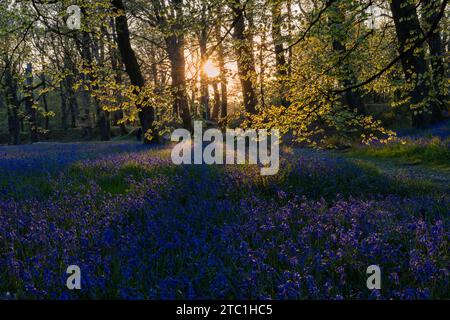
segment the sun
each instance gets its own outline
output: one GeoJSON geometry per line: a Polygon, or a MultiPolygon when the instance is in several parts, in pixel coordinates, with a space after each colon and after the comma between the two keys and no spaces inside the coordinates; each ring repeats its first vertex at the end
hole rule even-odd
{"type": "Polygon", "coordinates": [[[203,67],[203,70],[209,78],[214,78],[219,76],[220,74],[220,70],[215,66],[211,60],[207,60],[203,67]]]}

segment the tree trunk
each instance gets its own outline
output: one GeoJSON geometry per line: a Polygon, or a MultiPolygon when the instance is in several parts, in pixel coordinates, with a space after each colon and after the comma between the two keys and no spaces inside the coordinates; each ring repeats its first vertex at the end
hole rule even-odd
{"type": "Polygon", "coordinates": [[[281,27],[283,19],[282,17],[281,2],[278,0],[272,0],[271,8],[272,14],[272,36],[274,44],[275,54],[275,58],[277,74],[277,79],[280,84],[281,91],[280,96],[281,105],[288,106],[289,104],[286,98],[286,81],[288,68],[285,55],[283,43],[283,38],[281,30],[281,27]]]}
{"type": "MultiPolygon", "coordinates": [[[[102,141],[108,141],[111,139],[110,126],[110,116],[109,111],[103,109],[101,102],[95,96],[94,99],[96,108],[97,118],[97,124],[100,131],[100,136],[102,141]]],[[[104,63],[104,45],[102,41],[89,41],[90,48],[93,55],[99,66],[102,67],[104,63]]],[[[91,76],[91,80],[93,83],[92,87],[94,91],[98,91],[98,85],[94,83],[98,80],[95,74],[91,76]]],[[[102,28],[102,36],[108,32],[102,28]]],[[[90,65],[92,65],[92,56],[89,62],[90,65]]]]}
{"type": "Polygon", "coordinates": [[[9,144],[16,145],[20,144],[20,124],[19,113],[20,103],[18,99],[17,92],[17,83],[8,67],[5,71],[6,88],[7,90],[6,101],[8,112],[8,122],[9,140],[9,144]]]}
{"type": "Polygon", "coordinates": [[[235,41],[235,48],[237,59],[238,73],[242,88],[245,111],[251,115],[256,113],[256,107],[258,102],[253,85],[253,79],[256,73],[255,70],[255,63],[252,48],[249,44],[251,39],[248,39],[246,32],[244,13],[244,8],[239,0],[233,0],[231,6],[234,17],[234,30],[233,37],[235,41]]]}
{"type": "Polygon", "coordinates": [[[202,26],[199,37],[200,55],[200,93],[201,91],[200,104],[201,110],[204,110],[204,116],[205,120],[209,120],[210,116],[209,99],[208,76],[204,70],[204,66],[208,60],[207,51],[208,32],[207,28],[206,15],[206,8],[203,4],[202,13],[202,26]]]}
{"type": "MultiPolygon", "coordinates": [[[[220,117],[220,121],[222,125],[226,127],[227,118],[228,114],[228,102],[227,75],[227,71],[225,65],[225,55],[224,48],[222,40],[221,27],[221,23],[217,21],[215,28],[216,38],[218,42],[217,54],[220,73],[219,79],[220,79],[221,98],[220,117]]],[[[221,12],[220,7],[218,10],[218,15],[220,18],[221,12]]]]}
{"type": "MultiPolygon", "coordinates": [[[[83,136],[90,140],[92,138],[93,132],[92,134],[93,129],[92,125],[90,108],[91,104],[91,96],[89,90],[83,86],[81,92],[81,98],[83,106],[84,113],[81,119],[83,130],[83,136]]],[[[83,68],[89,69],[89,62],[91,58],[90,50],[88,42],[89,41],[87,32],[83,32],[82,35],[81,46],[82,60],[83,68]]],[[[82,71],[80,76],[83,84],[89,83],[88,82],[88,76],[82,71]]]]}
{"type": "Polygon", "coordinates": [[[67,96],[65,92],[64,91],[64,87],[62,81],[60,84],[60,88],[61,108],[61,128],[65,131],[67,131],[68,126],[67,125],[67,96]]]}
{"type": "Polygon", "coordinates": [[[212,116],[212,120],[218,122],[219,120],[220,109],[221,107],[220,94],[217,81],[214,81],[212,85],[213,86],[214,94],[214,102],[212,116]]]}
{"type": "Polygon", "coordinates": [[[266,48],[266,29],[264,25],[263,30],[261,30],[261,42],[259,45],[259,75],[260,95],[261,107],[265,109],[265,92],[264,88],[265,82],[265,59],[264,52],[266,48]]]}
{"type": "MultiPolygon", "coordinates": [[[[412,125],[415,127],[424,127],[428,125],[430,120],[430,116],[427,109],[429,88],[425,80],[428,70],[424,55],[423,47],[420,47],[419,50],[410,51],[403,55],[401,61],[406,81],[413,86],[409,94],[411,99],[412,125]]],[[[390,5],[395,25],[397,37],[399,44],[400,55],[421,36],[421,30],[416,8],[414,4],[407,0],[391,0],[390,5]]]]}
{"type": "MultiPolygon", "coordinates": [[[[119,55],[121,54],[114,48],[110,45],[109,47],[111,63],[111,66],[115,74],[115,80],[119,85],[122,81],[120,70],[122,66],[119,55]]],[[[114,115],[115,124],[120,127],[120,135],[123,136],[127,135],[129,133],[125,123],[122,122],[123,116],[124,115],[123,110],[119,109],[121,110],[116,111],[114,115]]],[[[112,40],[117,43],[117,36],[115,24],[115,20],[111,18],[110,22],[110,26],[112,31],[112,40]]]]}
{"type": "MultiPolygon", "coordinates": [[[[64,67],[70,71],[66,76],[63,82],[63,86],[61,88],[62,92],[65,87],[66,94],[65,94],[68,105],[69,112],[70,110],[71,122],[71,128],[76,128],[77,124],[77,119],[79,115],[79,108],[77,100],[75,91],[73,87],[74,85],[74,75],[78,72],[71,58],[66,49],[64,49],[64,67]]],[[[87,109],[87,113],[89,117],[89,109],[87,109]]],[[[70,45],[65,42],[66,47],[70,45]]],[[[68,39],[63,39],[66,41],[68,39]]],[[[89,105],[86,107],[89,108],[89,105]]]]}
{"type": "Polygon", "coordinates": [[[28,63],[26,67],[26,94],[27,96],[25,100],[25,107],[27,115],[27,119],[29,131],[29,138],[31,143],[38,142],[38,134],[37,115],[36,108],[32,105],[34,104],[33,91],[33,83],[32,64],[28,63]]]}
{"type": "Polygon", "coordinates": [[[174,103],[174,110],[175,114],[180,114],[184,128],[190,131],[193,130],[192,126],[187,93],[186,88],[185,62],[184,51],[184,35],[172,35],[166,38],[166,42],[169,58],[171,65],[172,88],[175,100],[174,103]]]}
{"type": "Polygon", "coordinates": [[[175,115],[179,115],[182,121],[183,127],[189,131],[193,131],[193,129],[189,107],[189,100],[186,88],[186,65],[184,53],[185,45],[184,29],[183,25],[184,21],[183,4],[183,0],[173,0],[169,2],[170,9],[161,3],[161,0],[154,0],[152,3],[160,31],[166,35],[164,39],[166,45],[166,49],[171,65],[172,90],[174,98],[173,110],[175,115]],[[171,12],[171,16],[168,18],[166,10],[171,12]]]}
{"type": "MultiPolygon", "coordinates": [[[[112,0],[115,12],[121,14],[116,17],[115,21],[117,36],[117,44],[121,53],[122,60],[125,66],[126,71],[130,78],[131,84],[140,88],[145,87],[145,81],[143,77],[134,51],[131,46],[129,29],[128,28],[128,22],[124,5],[122,0],[112,0]]],[[[158,136],[154,126],[155,114],[153,106],[147,105],[143,106],[138,104],[139,113],[138,113],[144,135],[144,143],[149,143],[152,141],[158,142],[158,136]],[[146,133],[151,131],[152,140],[148,139],[146,133]]]]}
{"type": "MultiPolygon", "coordinates": [[[[49,117],[48,112],[49,112],[47,99],[46,97],[46,93],[43,93],[42,98],[43,103],[44,105],[44,109],[46,113],[45,118],[45,124],[44,126],[47,131],[49,128],[49,117]]],[[[46,88],[46,78],[44,72],[42,75],[41,73],[41,78],[43,90],[47,89],[46,88]]]]}
{"type": "Polygon", "coordinates": [[[66,88],[68,99],[69,107],[71,118],[71,128],[76,128],[77,124],[78,110],[78,103],[76,97],[76,95],[73,89],[73,77],[70,75],[68,75],[65,80],[66,88]]]}
{"type": "MultiPolygon", "coordinates": [[[[345,46],[346,36],[345,30],[342,30],[345,19],[345,15],[339,6],[339,4],[336,4],[331,7],[330,17],[332,38],[332,42],[333,50],[337,53],[338,57],[343,57],[347,54],[347,50],[345,46]]],[[[352,65],[348,61],[344,61],[337,67],[339,79],[345,88],[357,84],[357,77],[352,65]]],[[[363,115],[367,114],[364,102],[359,91],[357,90],[347,90],[345,93],[345,104],[352,110],[357,110],[357,114],[363,115]]]]}
{"type": "MultiPolygon", "coordinates": [[[[287,3],[287,24],[288,32],[287,41],[289,44],[292,43],[292,34],[293,26],[292,19],[293,21],[292,4],[292,0],[288,0],[287,3]]],[[[290,46],[288,50],[288,59],[287,66],[288,64],[287,72],[289,77],[290,77],[292,73],[292,69],[293,51],[292,47],[290,46]]]]}
{"type": "MultiPolygon", "coordinates": [[[[449,54],[450,50],[449,31],[446,29],[444,29],[443,32],[442,43],[443,41],[443,48],[445,56],[446,56],[449,54]]],[[[448,26],[448,22],[450,17],[448,12],[446,12],[443,17],[444,21],[445,21],[444,26],[448,26]]]]}
{"type": "MultiPolygon", "coordinates": [[[[431,67],[433,75],[433,83],[435,94],[435,103],[433,104],[432,117],[432,122],[436,122],[443,119],[443,111],[446,110],[449,98],[445,91],[446,81],[447,81],[445,72],[444,49],[441,37],[441,29],[438,27],[427,40],[430,51],[430,55],[431,67]]],[[[438,17],[441,4],[441,0],[423,0],[422,4],[424,28],[425,33],[428,33],[433,24],[440,18],[438,17]]]]}
{"type": "MultiPolygon", "coordinates": [[[[98,98],[94,96],[92,100],[94,104],[96,112],[96,116],[95,120],[100,132],[100,139],[103,141],[110,141],[109,113],[102,108],[101,103],[98,98]]],[[[101,41],[92,41],[91,34],[85,33],[87,40],[84,45],[86,45],[88,49],[85,51],[89,54],[84,58],[87,60],[89,69],[93,68],[92,67],[94,57],[98,66],[102,66],[104,60],[102,55],[103,49],[103,45],[101,41]]],[[[96,84],[97,76],[95,73],[91,73],[89,76],[90,83],[94,92],[98,90],[98,85],[96,84]]]]}

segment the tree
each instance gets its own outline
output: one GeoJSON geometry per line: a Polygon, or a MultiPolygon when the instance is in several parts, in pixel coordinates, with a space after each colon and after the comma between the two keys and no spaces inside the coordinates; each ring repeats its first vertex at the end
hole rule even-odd
{"type": "Polygon", "coordinates": [[[8,67],[4,70],[4,75],[6,86],[6,99],[8,122],[9,140],[9,144],[16,145],[20,144],[20,117],[19,119],[20,102],[17,95],[18,90],[17,85],[17,81],[8,67]]]}
{"type": "Polygon", "coordinates": [[[220,120],[222,125],[226,126],[226,124],[228,113],[228,98],[227,75],[227,70],[225,66],[225,52],[223,43],[224,39],[222,35],[222,24],[221,20],[222,16],[222,11],[219,5],[217,12],[217,20],[215,24],[215,33],[217,44],[217,56],[220,73],[221,97],[220,116],[220,120]]]}
{"type": "MultiPolygon", "coordinates": [[[[134,51],[131,46],[130,37],[130,33],[128,27],[128,22],[124,5],[122,0],[113,0],[112,3],[116,15],[115,22],[117,37],[117,44],[121,53],[122,60],[124,64],[132,85],[139,89],[145,88],[145,80],[142,74],[134,51]]],[[[149,105],[149,101],[145,101],[137,106],[139,113],[138,113],[143,131],[146,135],[145,136],[144,142],[149,143],[152,141],[159,141],[154,126],[155,115],[153,106],[149,105]],[[149,138],[148,133],[152,134],[152,139],[149,138]]]]}
{"type": "Polygon", "coordinates": [[[281,26],[283,21],[282,10],[282,4],[280,0],[271,0],[272,31],[272,35],[274,46],[275,54],[276,68],[277,78],[280,83],[281,91],[280,93],[281,97],[281,104],[284,106],[288,106],[289,104],[285,96],[286,94],[286,86],[285,84],[288,73],[288,67],[285,54],[283,36],[281,30],[281,26]]]}
{"type": "Polygon", "coordinates": [[[174,113],[181,116],[183,127],[188,130],[193,130],[186,88],[186,62],[184,53],[185,47],[184,23],[183,0],[176,0],[170,1],[168,7],[162,4],[161,0],[157,0],[152,2],[154,10],[157,26],[162,34],[164,34],[164,39],[168,56],[171,64],[172,90],[174,98],[174,113]]]}
{"type": "Polygon", "coordinates": [[[430,122],[429,97],[430,88],[427,81],[428,68],[425,59],[423,46],[419,46],[416,50],[404,52],[411,46],[421,37],[422,33],[415,4],[408,0],[391,0],[390,5],[395,26],[398,43],[398,50],[402,56],[401,61],[405,77],[411,88],[409,92],[413,126],[418,128],[427,126],[430,122]]]}
{"type": "Polygon", "coordinates": [[[234,30],[233,37],[235,41],[235,51],[237,58],[238,73],[241,84],[245,111],[249,114],[255,114],[258,102],[253,83],[253,79],[256,73],[255,68],[254,55],[250,43],[252,42],[246,30],[245,20],[245,16],[244,14],[247,2],[243,4],[238,0],[231,0],[230,7],[233,13],[233,20],[234,30]]]}
{"type": "MultiPolygon", "coordinates": [[[[349,30],[344,25],[354,21],[347,21],[343,9],[346,10],[346,4],[342,1],[338,1],[331,7],[329,17],[332,46],[338,59],[347,55],[346,40],[348,37],[349,30]]],[[[348,60],[343,60],[340,65],[336,67],[338,71],[339,77],[344,87],[348,87],[357,83],[357,77],[352,65],[348,60]]],[[[359,90],[349,90],[345,92],[345,103],[352,109],[357,109],[358,114],[365,115],[366,113],[365,105],[361,96],[359,90]]],[[[348,6],[352,6],[351,2],[348,6]]]]}
{"type": "Polygon", "coordinates": [[[448,90],[446,82],[446,76],[444,55],[444,45],[443,45],[441,29],[439,25],[434,31],[430,30],[433,25],[439,21],[439,12],[443,1],[435,0],[422,0],[422,11],[424,30],[426,32],[432,31],[431,35],[428,37],[427,41],[430,53],[430,61],[432,72],[432,76],[435,98],[432,111],[432,121],[435,122],[443,119],[442,112],[446,110],[449,102],[448,90]]]}
{"type": "Polygon", "coordinates": [[[36,109],[34,105],[33,88],[33,82],[32,63],[28,63],[26,67],[26,91],[25,102],[26,116],[28,124],[29,130],[29,138],[31,143],[34,143],[38,141],[38,135],[37,114],[36,109]]]}
{"type": "Polygon", "coordinates": [[[204,65],[207,63],[208,59],[207,49],[208,39],[208,26],[207,7],[207,3],[203,2],[201,7],[200,28],[198,35],[200,51],[200,94],[201,92],[200,103],[201,109],[204,110],[205,120],[210,120],[209,92],[208,77],[204,69],[204,65]]]}

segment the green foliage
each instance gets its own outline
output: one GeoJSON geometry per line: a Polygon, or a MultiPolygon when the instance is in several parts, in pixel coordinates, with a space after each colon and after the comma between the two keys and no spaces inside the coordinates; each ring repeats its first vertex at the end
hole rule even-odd
{"type": "MultiPolygon", "coordinates": [[[[212,82],[217,81],[228,85],[228,125],[258,128],[277,128],[289,139],[314,146],[330,146],[346,140],[385,143],[393,140],[399,126],[410,125],[412,116],[429,112],[431,104],[438,104],[445,111],[448,83],[436,75],[433,69],[438,63],[439,57],[431,55],[425,44],[414,51],[416,57],[423,56],[430,67],[423,74],[407,76],[401,63],[395,63],[369,82],[364,81],[375,75],[398,56],[398,35],[389,16],[388,2],[341,0],[329,2],[319,0],[294,2],[283,0],[215,0],[170,2],[164,5],[165,1],[125,1],[125,12],[114,12],[111,1],[63,0],[56,3],[21,1],[12,5],[2,2],[0,6],[0,78],[7,70],[18,88],[8,89],[4,77],[0,79],[0,94],[9,109],[18,108],[18,117],[27,124],[28,117],[22,106],[25,93],[23,64],[33,61],[35,91],[33,107],[39,111],[38,124],[42,135],[48,132],[43,127],[43,119],[49,119],[49,131],[69,127],[63,123],[69,112],[55,96],[63,95],[68,102],[66,108],[76,108],[73,126],[83,127],[85,116],[87,125],[101,127],[99,118],[111,116],[110,124],[140,126],[139,108],[153,108],[156,114],[155,129],[162,137],[182,125],[180,110],[176,110],[179,91],[189,105],[190,119],[203,118],[204,108],[202,97],[205,83],[201,71],[206,59],[217,62],[222,61],[219,76],[206,81],[209,96],[209,107],[212,108],[212,82]],[[132,85],[121,55],[114,20],[123,14],[127,15],[132,45],[145,85],[141,86],[132,85]],[[257,114],[244,115],[242,89],[238,80],[249,79],[258,101],[257,114]],[[68,30],[66,25],[67,7],[75,4],[82,8],[82,30],[68,30]],[[236,41],[234,17],[239,10],[243,10],[245,39],[236,41]],[[425,83],[430,89],[419,103],[414,103],[410,93],[419,83],[425,83]],[[383,104],[387,108],[378,113],[366,107],[371,104],[383,104]],[[175,58],[175,43],[180,42],[183,59],[175,58]],[[44,96],[51,100],[50,107],[44,109],[42,100],[44,96]],[[38,75],[44,75],[48,82],[44,89],[38,75]],[[18,94],[18,101],[13,102],[10,90],[18,94]],[[246,75],[237,65],[248,65],[246,75]],[[183,84],[171,85],[179,76],[183,84]],[[78,107],[73,106],[73,99],[78,100],[78,107]],[[180,66],[172,69],[177,60],[180,66]],[[352,102],[351,96],[359,98],[352,102]]],[[[439,5],[427,6],[414,0],[422,12],[424,31],[439,5]]],[[[6,132],[11,121],[5,110],[0,110],[0,131],[6,132]]],[[[421,37],[414,31],[404,49],[412,46],[421,37]]],[[[439,27],[443,35],[447,22],[444,18],[439,27]]],[[[442,69],[448,68],[445,60],[442,69]]]]}

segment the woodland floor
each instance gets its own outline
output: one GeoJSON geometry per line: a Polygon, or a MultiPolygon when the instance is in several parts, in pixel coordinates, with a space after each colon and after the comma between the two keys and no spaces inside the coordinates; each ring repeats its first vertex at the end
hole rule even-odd
{"type": "Polygon", "coordinates": [[[257,166],[173,166],[168,147],[149,148],[133,142],[44,143],[11,147],[0,147],[0,248],[0,297],[72,299],[86,298],[155,299],[233,298],[244,299],[342,299],[391,298],[404,299],[449,298],[449,252],[450,172],[445,160],[449,153],[444,143],[421,141],[419,151],[427,147],[442,158],[438,165],[427,165],[428,153],[422,153],[421,164],[412,165],[403,159],[390,159],[332,151],[319,151],[308,149],[283,148],[279,174],[262,178],[257,166]],[[68,291],[65,286],[67,265],[78,264],[82,271],[82,291],[68,291]],[[383,276],[383,290],[369,291],[366,286],[366,268],[373,264],[380,265],[383,276]]]}

